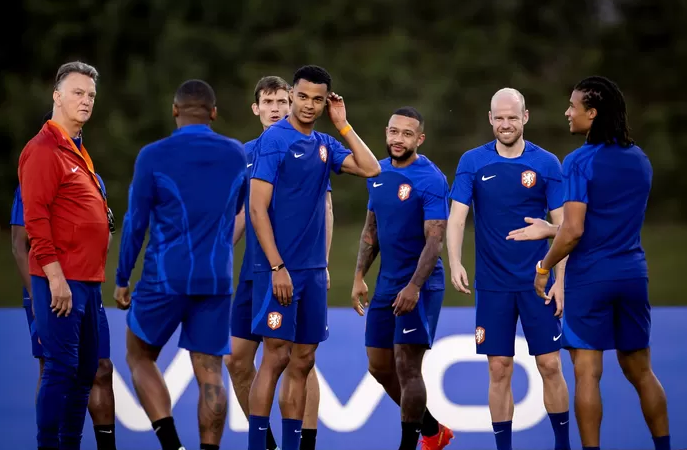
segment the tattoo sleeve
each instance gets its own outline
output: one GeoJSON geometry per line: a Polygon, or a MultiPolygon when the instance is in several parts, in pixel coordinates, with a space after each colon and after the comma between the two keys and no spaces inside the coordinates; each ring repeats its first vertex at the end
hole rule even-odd
{"type": "Polygon", "coordinates": [[[357,258],[356,273],[360,273],[364,277],[369,270],[376,257],[379,252],[379,244],[377,232],[377,225],[375,213],[368,210],[365,225],[361,236],[359,250],[357,258]]]}
{"type": "Polygon", "coordinates": [[[433,271],[443,248],[444,238],[447,224],[447,220],[426,220],[424,223],[425,241],[425,245],[419,259],[417,268],[411,280],[412,283],[421,288],[425,283],[433,271]]]}

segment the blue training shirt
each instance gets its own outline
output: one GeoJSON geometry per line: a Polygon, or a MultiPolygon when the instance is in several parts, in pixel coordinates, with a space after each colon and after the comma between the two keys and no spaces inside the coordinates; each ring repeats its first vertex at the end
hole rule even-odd
{"type": "Polygon", "coordinates": [[[244,199],[246,179],[246,157],[241,143],[216,133],[207,125],[188,125],[174,131],[171,136],[144,147],[138,155],[129,194],[129,208],[124,219],[116,281],[118,286],[126,286],[129,280],[144,239],[146,231],[150,227],[149,242],[146,248],[141,282],[154,291],[171,294],[190,295],[228,295],[233,293],[233,234],[236,214],[240,211],[244,199]]]}
{"type": "Polygon", "coordinates": [[[653,171],[649,159],[639,147],[634,145],[624,149],[618,145],[586,144],[566,157],[563,164],[563,172],[565,191],[564,202],[581,202],[587,204],[583,235],[568,259],[566,267],[566,286],[582,285],[594,282],[648,277],[648,268],[641,242],[641,231],[651,187],[653,171]]]}
{"type": "MultiPolygon", "coordinates": [[[[375,295],[396,295],[410,282],[417,268],[418,263],[426,242],[423,223],[428,220],[447,220],[449,215],[448,202],[449,187],[445,176],[438,167],[423,155],[419,155],[418,159],[405,168],[394,168],[390,157],[380,161],[381,173],[376,177],[367,180],[369,195],[368,209],[375,214],[381,261],[380,269],[377,279],[375,295]]],[[[440,256],[432,273],[422,288],[429,290],[443,290],[445,286],[443,263],[440,256]]]]}
{"type": "Polygon", "coordinates": [[[537,262],[545,256],[548,250],[548,241],[519,241],[505,240],[509,232],[527,225],[523,217],[546,219],[548,211],[560,208],[563,203],[563,189],[561,164],[556,156],[528,141],[521,156],[514,158],[501,157],[496,150],[496,140],[482,146],[467,152],[460,158],[450,196],[452,200],[474,207],[475,243],[476,251],[475,288],[481,290],[515,292],[532,290],[534,269],[537,262]]]}
{"type": "MultiPolygon", "coordinates": [[[[255,246],[258,245],[257,237],[251,221],[249,210],[250,184],[248,181],[245,198],[245,249],[240,273],[239,280],[249,281],[253,279],[253,264],[255,246]]],[[[249,180],[252,172],[255,145],[258,139],[254,139],[245,143],[244,148],[247,160],[246,173],[247,180],[249,180]]],[[[327,192],[331,192],[331,183],[328,182],[327,192]]]]}
{"type": "MultiPolygon", "coordinates": [[[[273,185],[273,194],[268,211],[273,230],[277,248],[288,270],[326,268],[325,193],[329,185],[330,171],[340,173],[343,162],[351,152],[338,141],[329,135],[315,131],[308,135],[303,134],[293,128],[286,117],[266,129],[255,144],[252,178],[263,180],[273,185]]],[[[271,267],[260,245],[254,246],[254,272],[269,271],[271,267]]]]}
{"type": "MultiPolygon", "coordinates": [[[[10,226],[18,226],[25,227],[23,207],[23,203],[21,195],[21,187],[18,185],[15,191],[11,213],[10,226]]],[[[30,305],[31,300],[27,290],[23,286],[22,290],[23,298],[23,304],[26,306],[30,305]]],[[[99,174],[95,173],[96,177],[97,177],[104,195],[106,196],[106,190],[104,182],[99,174]]]]}

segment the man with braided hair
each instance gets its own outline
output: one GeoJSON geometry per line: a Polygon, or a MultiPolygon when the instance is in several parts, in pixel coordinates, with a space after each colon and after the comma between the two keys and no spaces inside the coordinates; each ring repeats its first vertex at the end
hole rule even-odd
{"type": "Polygon", "coordinates": [[[540,239],[556,236],[545,258],[536,265],[535,288],[540,296],[549,300],[545,290],[550,270],[567,256],[565,296],[566,300],[563,327],[562,345],[570,351],[575,370],[575,411],[584,450],[599,450],[602,409],[599,383],[603,369],[603,351],[615,349],[621,369],[637,391],[645,419],[652,434],[656,450],[670,450],[669,427],[665,392],[652,370],[649,345],[651,319],[648,292],[648,268],[640,237],[652,181],[652,167],[648,158],[629,136],[625,99],[617,85],[606,78],[595,76],[583,80],[574,87],[566,113],[571,133],[586,135],[586,143],[566,157],[563,164],[564,192],[564,219],[559,228],[536,218],[529,227],[511,232],[509,239],[521,240],[540,239]]]}

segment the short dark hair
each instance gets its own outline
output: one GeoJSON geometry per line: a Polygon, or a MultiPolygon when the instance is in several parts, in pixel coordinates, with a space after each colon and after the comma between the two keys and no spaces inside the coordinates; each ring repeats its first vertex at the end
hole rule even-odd
{"type": "Polygon", "coordinates": [[[293,87],[297,84],[300,79],[305,80],[315,84],[326,84],[328,93],[331,90],[332,81],[330,74],[322,67],[314,65],[307,65],[298,69],[295,73],[293,79],[293,87]]]}
{"type": "Polygon", "coordinates": [[[73,61],[61,65],[56,75],[54,89],[57,90],[66,77],[72,73],[77,73],[85,75],[91,78],[95,83],[99,75],[96,69],[92,66],[80,61],[73,61]]]}
{"type": "Polygon", "coordinates": [[[186,81],[180,85],[175,94],[174,103],[180,110],[184,110],[184,114],[195,115],[200,115],[202,110],[208,114],[212,112],[216,105],[216,97],[213,89],[206,81],[196,79],[186,81]]]}
{"type": "Polygon", "coordinates": [[[284,90],[288,92],[290,88],[289,84],[282,78],[277,76],[265,76],[259,80],[255,87],[254,94],[256,104],[259,103],[260,97],[262,93],[267,94],[271,94],[275,93],[280,90],[284,90]]]}
{"type": "Polygon", "coordinates": [[[635,144],[629,134],[629,129],[625,99],[619,88],[613,81],[601,76],[592,76],[584,79],[575,86],[574,90],[584,93],[582,103],[587,110],[593,108],[597,110],[597,115],[594,119],[587,137],[587,142],[593,144],[603,143],[608,144],[616,143],[622,147],[628,147],[635,144]]]}
{"type": "Polygon", "coordinates": [[[423,130],[424,126],[424,119],[418,110],[413,107],[406,106],[397,109],[393,113],[393,115],[398,115],[418,120],[420,130],[423,130]]]}

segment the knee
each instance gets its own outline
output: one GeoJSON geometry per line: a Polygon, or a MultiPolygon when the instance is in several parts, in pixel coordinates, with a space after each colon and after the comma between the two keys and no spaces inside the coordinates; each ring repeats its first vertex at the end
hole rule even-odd
{"type": "Polygon", "coordinates": [[[538,369],[543,379],[550,380],[562,376],[562,368],[560,358],[558,353],[553,353],[551,354],[538,356],[536,360],[538,369]]]}
{"type": "Polygon", "coordinates": [[[228,355],[224,357],[224,361],[228,371],[232,377],[242,377],[254,370],[254,367],[252,359],[248,359],[240,356],[241,355],[228,355]]]}
{"type": "Polygon", "coordinates": [[[290,364],[291,350],[287,345],[280,345],[278,346],[265,347],[263,350],[263,359],[260,367],[271,370],[281,372],[290,364]]]}
{"type": "Polygon", "coordinates": [[[308,353],[296,354],[292,354],[290,364],[294,370],[298,371],[301,375],[306,376],[310,376],[315,363],[315,352],[306,352],[308,353]]]}
{"type": "Polygon", "coordinates": [[[391,365],[385,364],[377,364],[372,361],[370,361],[368,365],[368,371],[382,386],[386,386],[393,383],[394,379],[396,376],[395,367],[391,365]]]}
{"type": "Polygon", "coordinates": [[[489,359],[489,368],[490,380],[493,384],[510,383],[513,371],[513,362],[512,358],[502,357],[493,357],[489,359]]]}
{"type": "Polygon", "coordinates": [[[111,385],[112,381],[113,371],[113,365],[110,359],[100,359],[98,365],[95,377],[94,384],[98,385],[105,386],[111,385]]]}
{"type": "Polygon", "coordinates": [[[422,360],[415,357],[417,355],[410,354],[401,350],[396,352],[395,353],[395,365],[396,373],[401,384],[404,384],[405,380],[415,379],[422,376],[422,360]]]}
{"type": "Polygon", "coordinates": [[[575,380],[580,381],[588,381],[599,382],[601,378],[603,370],[602,364],[591,361],[582,361],[578,360],[574,365],[575,380]]]}
{"type": "Polygon", "coordinates": [[[629,382],[634,385],[638,385],[644,380],[650,377],[653,377],[653,372],[648,358],[628,358],[619,356],[618,361],[624,375],[629,382]]]}

